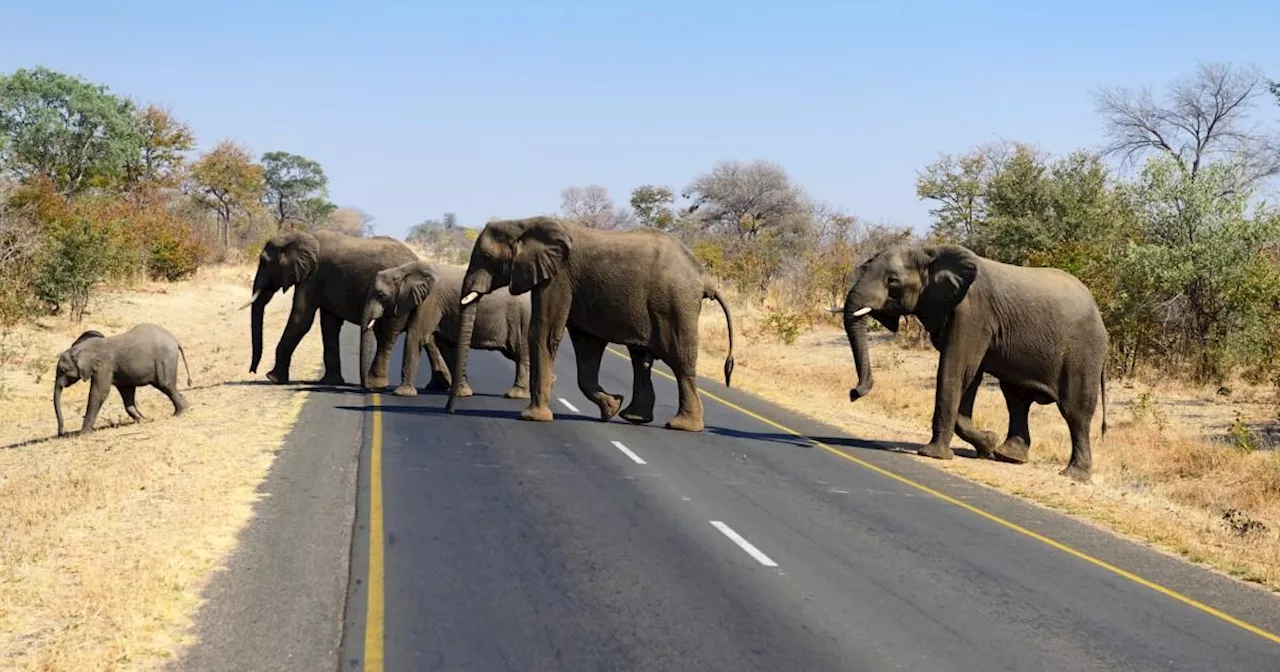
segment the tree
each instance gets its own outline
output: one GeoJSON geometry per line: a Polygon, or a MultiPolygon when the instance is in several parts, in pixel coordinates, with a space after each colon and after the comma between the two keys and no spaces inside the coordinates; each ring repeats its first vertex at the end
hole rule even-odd
{"type": "Polygon", "coordinates": [[[319,163],[302,156],[281,151],[273,151],[262,155],[266,201],[276,221],[278,230],[291,221],[302,228],[311,228],[322,223],[337,207],[327,202],[327,178],[319,163]]]}
{"type": "Polygon", "coordinates": [[[328,216],[323,228],[357,237],[366,237],[366,225],[372,218],[358,208],[350,207],[342,207],[337,209],[328,216]]]}
{"type": "Polygon", "coordinates": [[[645,226],[664,230],[669,230],[673,228],[677,218],[673,207],[674,195],[670,187],[645,184],[635,188],[632,192],[630,199],[630,205],[638,221],[645,226]]]}
{"type": "Polygon", "coordinates": [[[1174,156],[1151,157],[1139,179],[1123,191],[1137,218],[1138,238],[1115,269],[1126,276],[1128,293],[1135,298],[1129,311],[1146,317],[1140,345],[1170,360],[1192,359],[1195,374],[1202,379],[1222,378],[1229,369],[1229,341],[1252,324],[1274,320],[1273,310],[1280,298],[1273,285],[1265,300],[1258,300],[1259,280],[1275,276],[1275,268],[1262,254],[1280,242],[1280,217],[1264,209],[1252,217],[1246,216],[1252,196],[1251,190],[1231,191],[1241,168],[1224,162],[1208,165],[1193,179],[1174,156]]]}
{"type": "Polygon", "coordinates": [[[609,195],[607,189],[600,185],[593,184],[585,187],[567,186],[561,193],[562,201],[561,212],[567,217],[592,228],[614,230],[629,228],[633,218],[629,211],[618,209],[609,195]]]}
{"type": "Polygon", "coordinates": [[[1002,141],[979,146],[961,157],[945,154],[937,161],[929,165],[917,176],[916,191],[919,198],[936,201],[939,205],[929,211],[934,217],[933,234],[939,239],[951,242],[967,241],[975,238],[988,216],[986,188],[1023,145],[1002,141]]]}
{"type": "Polygon", "coordinates": [[[158,106],[151,105],[136,112],[133,121],[139,140],[138,152],[127,159],[125,166],[129,186],[150,185],[161,187],[176,186],[179,173],[185,161],[184,153],[194,149],[195,138],[189,127],[158,106]]]}
{"type": "Polygon", "coordinates": [[[1221,63],[1201,63],[1194,75],[1176,80],[1169,85],[1165,102],[1157,102],[1146,88],[1140,93],[1118,88],[1101,90],[1097,95],[1098,112],[1103,115],[1109,140],[1103,154],[1120,156],[1126,163],[1155,152],[1170,158],[1194,180],[1206,164],[1217,158],[1223,158],[1239,172],[1234,179],[1222,184],[1222,188],[1233,190],[1250,186],[1280,172],[1280,151],[1275,138],[1267,136],[1258,126],[1249,124],[1249,115],[1259,96],[1265,95],[1264,81],[1257,67],[1237,68],[1221,63]]]}
{"type": "Polygon", "coordinates": [[[33,70],[19,69],[11,75],[0,77],[0,162],[22,182],[41,175],[51,181],[57,193],[68,199],[91,186],[123,182],[127,162],[137,155],[140,142],[134,122],[134,105],[130,100],[110,94],[107,87],[93,84],[83,79],[39,67],[33,70]]]}
{"type": "Polygon", "coordinates": [[[789,217],[804,216],[806,209],[806,198],[801,189],[793,184],[785,170],[778,164],[762,160],[746,163],[734,160],[717,162],[710,171],[696,177],[686,189],[684,196],[693,202],[688,211],[705,230],[734,233],[744,240],[754,239],[764,230],[779,226],[789,217]]]}
{"type": "Polygon", "coordinates": [[[263,167],[252,160],[252,155],[245,147],[229,140],[223,140],[197,162],[192,168],[193,196],[200,205],[214,212],[218,220],[220,238],[226,248],[230,248],[232,219],[237,212],[248,213],[253,206],[261,201],[265,190],[263,167]]]}

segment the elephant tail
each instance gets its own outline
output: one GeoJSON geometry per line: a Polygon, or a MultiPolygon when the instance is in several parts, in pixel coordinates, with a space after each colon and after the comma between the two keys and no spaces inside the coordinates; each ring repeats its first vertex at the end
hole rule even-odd
{"type": "Polygon", "coordinates": [[[728,352],[724,366],[725,383],[726,387],[730,387],[731,376],[735,365],[735,361],[733,356],[734,332],[733,322],[730,309],[720,293],[714,287],[707,285],[704,289],[703,298],[715,300],[720,306],[726,318],[727,329],[728,333],[728,352]]]}
{"type": "Polygon", "coordinates": [[[186,356],[184,348],[179,343],[178,347],[184,366],[184,368],[187,374],[187,386],[189,389],[192,385],[192,381],[186,356]]]}
{"type": "Polygon", "coordinates": [[[1104,362],[1102,369],[1100,385],[1101,394],[1102,412],[1101,437],[1105,438],[1107,430],[1106,407],[1106,366],[1104,362]]]}

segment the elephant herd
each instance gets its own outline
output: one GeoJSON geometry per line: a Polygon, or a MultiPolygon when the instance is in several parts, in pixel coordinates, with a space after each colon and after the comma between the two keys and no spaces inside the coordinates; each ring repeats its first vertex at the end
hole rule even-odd
{"type": "MultiPolygon", "coordinates": [[[[566,330],[574,348],[578,386],[606,421],[616,415],[633,424],[652,423],[655,398],[650,372],[655,358],[669,365],[678,385],[678,411],[664,426],[685,431],[704,430],[703,409],[696,384],[700,311],[704,299],[719,302],[728,326],[728,353],[723,368],[726,386],[732,377],[734,328],[730,309],[699,261],[679,239],[656,229],[603,231],[543,216],[489,222],[477,237],[465,271],[423,262],[405,244],[388,237],[359,238],[327,231],[284,233],[264,244],[251,290],[252,373],[261,361],[264,310],[275,293],[293,289],[292,307],[267,378],[276,383],[288,383],[291,356],[319,312],[325,366],[321,384],[343,384],[337,334],[345,321],[360,326],[360,386],[371,391],[386,388],[391,349],[405,331],[401,381],[393,394],[413,397],[421,352],[426,349],[433,371],[429,388],[448,390],[447,413],[472,392],[465,375],[470,348],[497,351],[515,364],[515,377],[504,397],[530,400],[518,417],[532,421],[551,421],[552,363],[566,330]],[[626,346],[633,366],[631,403],[599,386],[600,362],[609,342],[626,346]]],[[[974,446],[979,457],[1017,463],[1026,462],[1031,440],[1027,418],[1031,404],[1056,403],[1071,433],[1071,457],[1062,474],[1082,483],[1091,476],[1090,425],[1100,399],[1103,406],[1102,436],[1106,431],[1104,366],[1109,338],[1092,294],[1076,277],[1056,269],[1020,267],[985,259],[958,245],[897,244],[872,256],[857,268],[842,311],[858,379],[848,396],[854,402],[872,389],[872,374],[867,341],[867,316],[896,333],[901,317],[916,316],[939,352],[931,439],[918,454],[949,460],[953,433],[974,446]],[[972,407],[984,373],[998,379],[1010,415],[1005,441],[974,426],[972,407]]],[[[169,396],[178,415],[187,405],[176,389],[176,358],[182,351],[175,338],[154,325],[143,325],[111,339],[88,331],[59,358],[54,407],[64,386],[85,377],[94,380],[83,431],[89,430],[110,385],[115,384],[135,421],[134,388],[150,383],[169,396]],[[81,364],[95,355],[117,363],[92,368],[81,364]]]]}

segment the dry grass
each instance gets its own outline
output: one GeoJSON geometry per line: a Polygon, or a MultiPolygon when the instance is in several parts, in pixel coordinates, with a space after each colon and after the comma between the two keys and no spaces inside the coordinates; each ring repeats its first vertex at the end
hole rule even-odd
{"type": "MultiPolygon", "coordinates": [[[[288,314],[290,301],[277,299],[267,308],[264,362],[259,374],[249,374],[248,312],[235,310],[248,298],[252,268],[203,268],[194,280],[176,284],[148,283],[135,288],[103,293],[79,326],[57,318],[5,334],[0,346],[0,399],[5,421],[0,427],[0,610],[0,668],[23,670],[107,670],[152,668],[183,644],[203,583],[228,555],[258,496],[256,492],[307,394],[292,386],[228,384],[246,380],[259,381],[272,363],[274,345],[288,314]],[[115,391],[104,406],[94,435],[49,440],[57,428],[50,403],[55,356],[87,328],[115,334],[143,321],[156,322],[175,334],[185,346],[194,388],[181,388],[191,405],[189,414],[174,418],[169,400],[150,387],[138,391],[138,405],[147,421],[131,425],[115,391]]],[[[303,341],[293,359],[294,375],[314,379],[320,367],[320,340],[317,326],[303,341]]],[[[79,428],[88,388],[84,382],[65,390],[63,402],[69,430],[79,428]]]]}
{"type": "MultiPolygon", "coordinates": [[[[1230,397],[1217,396],[1216,389],[1193,389],[1157,379],[1108,381],[1108,433],[1104,444],[1099,442],[1100,413],[1094,420],[1094,480],[1084,486],[1057,475],[1071,453],[1065,424],[1054,406],[1034,406],[1031,415],[1033,446],[1029,464],[1014,465],[960,458],[945,462],[917,457],[936,467],[1049,506],[1242,578],[1280,591],[1280,450],[1247,450],[1241,440],[1249,427],[1248,441],[1267,447],[1259,429],[1276,427],[1275,392],[1234,383],[1230,397]]],[[[938,353],[930,347],[908,350],[883,332],[873,336],[871,354],[876,384],[870,395],[851,404],[846,396],[856,379],[848,344],[836,323],[819,324],[788,346],[762,328],[760,310],[732,302],[737,331],[735,384],[775,403],[866,438],[925,443],[929,438],[938,353]]],[[[727,341],[722,311],[708,303],[702,312],[700,374],[719,380],[727,341]]],[[[1007,426],[1007,413],[996,381],[989,377],[976,402],[975,422],[1003,437],[1007,426]]],[[[957,437],[954,449],[971,448],[957,437]]]]}

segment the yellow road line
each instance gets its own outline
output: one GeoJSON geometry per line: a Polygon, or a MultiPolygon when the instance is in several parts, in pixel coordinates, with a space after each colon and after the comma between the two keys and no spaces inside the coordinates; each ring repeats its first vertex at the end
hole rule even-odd
{"type": "Polygon", "coordinates": [[[372,420],[370,454],[369,501],[369,533],[367,603],[365,622],[364,660],[363,669],[367,672],[384,672],[384,565],[381,454],[382,450],[382,420],[379,408],[380,394],[372,393],[372,420]]]}
{"type": "MultiPolygon", "coordinates": [[[[1071,547],[908,478],[866,461],[842,450],[831,446],[703,390],[698,390],[701,395],[765,424],[792,435],[806,440],[829,453],[908,486],[933,496],[1028,537],[1171,598],[1280,645],[1280,636],[1239,619],[1187,596],[1071,547]]],[[[630,357],[625,353],[610,347],[609,352],[630,361],[630,357]]],[[[652,371],[668,379],[675,380],[672,375],[653,367],[652,371]]]]}

